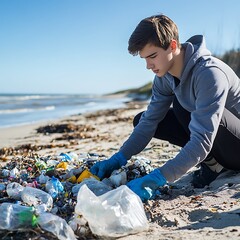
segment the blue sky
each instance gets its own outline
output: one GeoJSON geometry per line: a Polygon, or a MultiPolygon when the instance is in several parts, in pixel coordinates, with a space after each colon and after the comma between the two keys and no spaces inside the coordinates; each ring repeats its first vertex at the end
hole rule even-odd
{"type": "Polygon", "coordinates": [[[174,0],[170,1],[164,0],[0,0],[0,78],[1,84],[0,93],[93,93],[102,94],[134,87],[138,87],[152,80],[155,75],[146,69],[144,60],[129,54],[127,50],[129,37],[136,26],[143,18],[156,14],[162,13],[168,16],[177,23],[179,29],[181,43],[197,33],[205,35],[208,48],[215,54],[221,54],[230,49],[240,47],[240,21],[239,17],[240,1],[236,0],[223,1],[215,0],[203,0],[194,2],[190,0],[174,0]]]}

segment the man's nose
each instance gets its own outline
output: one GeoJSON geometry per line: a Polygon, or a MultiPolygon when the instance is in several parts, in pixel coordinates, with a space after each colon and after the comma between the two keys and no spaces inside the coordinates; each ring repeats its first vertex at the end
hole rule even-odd
{"type": "Polygon", "coordinates": [[[148,61],[146,61],[146,67],[149,71],[149,69],[153,69],[153,64],[148,61]]]}

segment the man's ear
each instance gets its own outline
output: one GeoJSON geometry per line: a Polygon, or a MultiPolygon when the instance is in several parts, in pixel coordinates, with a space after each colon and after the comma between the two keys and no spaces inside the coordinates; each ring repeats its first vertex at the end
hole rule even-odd
{"type": "Polygon", "coordinates": [[[173,39],[170,44],[171,50],[174,51],[175,51],[177,47],[177,43],[176,40],[173,39]]]}

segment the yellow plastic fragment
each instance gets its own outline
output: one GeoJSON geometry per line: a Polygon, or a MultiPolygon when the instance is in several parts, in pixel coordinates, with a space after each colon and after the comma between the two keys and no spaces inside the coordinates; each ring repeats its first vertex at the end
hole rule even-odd
{"type": "Polygon", "coordinates": [[[67,170],[68,164],[67,162],[61,162],[56,166],[57,170],[59,168],[63,168],[61,169],[67,170]]]}
{"type": "Polygon", "coordinates": [[[77,181],[76,176],[72,175],[74,176],[72,176],[66,180],[72,183],[76,183],[77,181]]]}
{"type": "Polygon", "coordinates": [[[77,183],[80,183],[81,182],[86,178],[94,177],[95,178],[98,180],[101,180],[96,176],[91,173],[91,172],[86,169],[85,169],[78,178],[77,181],[77,183]]]}

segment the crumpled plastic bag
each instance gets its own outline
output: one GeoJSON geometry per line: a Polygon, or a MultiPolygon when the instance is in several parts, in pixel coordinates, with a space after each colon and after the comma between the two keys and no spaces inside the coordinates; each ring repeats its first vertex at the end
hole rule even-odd
{"type": "Polygon", "coordinates": [[[148,222],[143,206],[141,199],[134,193],[125,185],[123,185],[100,196],[96,196],[86,185],[83,185],[78,193],[77,200],[77,204],[75,208],[76,214],[82,215],[88,222],[90,228],[93,234],[100,236],[111,237],[119,237],[140,232],[147,230],[149,226],[148,222]]]}
{"type": "Polygon", "coordinates": [[[37,220],[37,221],[41,228],[52,233],[56,236],[57,236],[59,240],[77,240],[77,239],[72,229],[67,223],[64,219],[56,215],[49,213],[44,213],[40,214],[37,220]]]}

